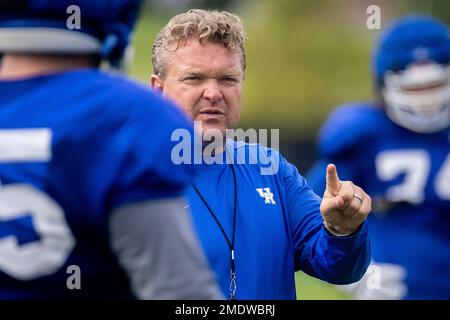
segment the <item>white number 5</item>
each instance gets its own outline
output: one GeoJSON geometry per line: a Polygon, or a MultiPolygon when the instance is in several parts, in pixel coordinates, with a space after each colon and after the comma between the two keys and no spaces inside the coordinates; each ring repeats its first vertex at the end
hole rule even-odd
{"type": "Polygon", "coordinates": [[[11,276],[21,280],[30,280],[53,273],[63,266],[75,244],[74,238],[67,224],[62,208],[46,194],[29,185],[12,184],[0,187],[0,225],[16,220],[25,216],[31,216],[32,222],[39,240],[20,245],[17,236],[13,234],[0,237],[0,270],[11,276]]]}
{"type": "MultiPolygon", "coordinates": [[[[68,226],[62,208],[52,199],[48,195],[28,184],[8,184],[2,186],[0,180],[0,271],[20,280],[31,280],[54,273],[63,266],[75,245],[75,240],[68,226]]],[[[48,128],[34,128],[32,129],[8,129],[0,130],[0,163],[47,162],[51,160],[51,147],[52,131],[48,128]]]]}

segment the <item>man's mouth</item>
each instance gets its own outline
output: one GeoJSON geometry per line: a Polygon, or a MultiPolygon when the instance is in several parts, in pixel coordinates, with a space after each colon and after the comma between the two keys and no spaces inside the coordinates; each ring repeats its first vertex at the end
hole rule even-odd
{"type": "Polygon", "coordinates": [[[225,112],[223,110],[212,108],[208,108],[210,109],[202,109],[200,112],[200,114],[205,115],[225,115],[225,112]]]}

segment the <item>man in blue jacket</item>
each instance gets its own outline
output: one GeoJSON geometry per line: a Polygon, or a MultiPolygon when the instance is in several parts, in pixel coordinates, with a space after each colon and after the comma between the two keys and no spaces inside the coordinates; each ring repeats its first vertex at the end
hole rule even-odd
{"type": "Polygon", "coordinates": [[[172,18],[160,32],[154,44],[152,58],[154,73],[151,78],[152,87],[175,101],[185,109],[202,128],[204,151],[208,150],[210,145],[219,141],[221,145],[212,152],[204,154],[203,162],[195,164],[199,171],[188,191],[189,205],[201,242],[223,292],[229,299],[295,299],[296,295],[294,276],[295,271],[302,270],[310,275],[335,284],[347,284],[359,280],[364,274],[371,258],[367,227],[364,222],[371,209],[371,199],[362,189],[347,181],[339,181],[335,165],[329,165],[326,170],[327,188],[322,199],[313,192],[294,166],[285,160],[277,151],[254,144],[239,143],[225,137],[225,131],[236,128],[241,112],[241,97],[245,67],[244,32],[239,17],[226,12],[191,10],[172,18]],[[267,168],[267,159],[273,160],[269,172],[262,170],[267,168]],[[221,135],[225,140],[216,140],[221,135]]]}

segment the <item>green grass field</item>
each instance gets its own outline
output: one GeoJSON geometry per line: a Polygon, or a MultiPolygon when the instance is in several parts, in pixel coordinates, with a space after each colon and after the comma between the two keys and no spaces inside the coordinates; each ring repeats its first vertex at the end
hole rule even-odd
{"type": "Polygon", "coordinates": [[[332,285],[311,277],[307,275],[302,272],[297,272],[296,275],[297,299],[302,300],[336,300],[349,299],[350,297],[344,294],[337,291],[332,285]]]}

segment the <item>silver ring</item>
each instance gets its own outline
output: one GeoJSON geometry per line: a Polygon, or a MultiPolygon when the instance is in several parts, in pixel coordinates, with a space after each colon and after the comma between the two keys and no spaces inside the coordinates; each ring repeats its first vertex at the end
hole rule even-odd
{"type": "Polygon", "coordinates": [[[357,199],[361,202],[362,205],[363,203],[364,198],[362,198],[359,196],[355,194],[353,197],[357,199]]]}

